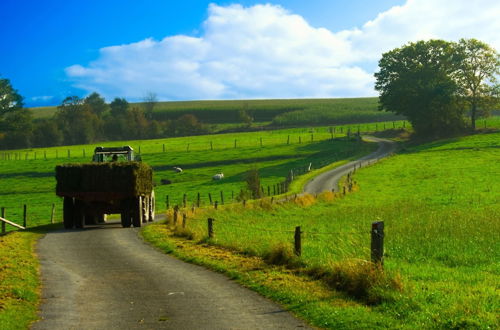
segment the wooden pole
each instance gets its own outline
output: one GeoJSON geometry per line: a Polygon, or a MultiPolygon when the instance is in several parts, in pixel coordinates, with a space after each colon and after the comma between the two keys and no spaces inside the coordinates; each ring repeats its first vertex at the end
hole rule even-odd
{"type": "Polygon", "coordinates": [[[200,207],[201,197],[199,191],[197,194],[197,202],[196,204],[198,208],[200,207]]]}
{"type": "Polygon", "coordinates": [[[218,208],[218,201],[215,201],[214,206],[215,210],[219,209],[218,208]]]}
{"type": "Polygon", "coordinates": [[[23,227],[26,228],[27,226],[27,206],[25,203],[23,206],[23,227]]]}
{"type": "Polygon", "coordinates": [[[295,228],[294,241],[294,251],[297,256],[301,256],[301,228],[302,227],[298,226],[295,228]]]}
{"type": "Polygon", "coordinates": [[[71,156],[71,154],[69,148],[67,151],[67,156],[69,160],[71,156]]]}
{"type": "Polygon", "coordinates": [[[55,219],[54,220],[55,212],[55,205],[53,202],[52,206],[51,217],[51,224],[53,224],[55,219]]]}
{"type": "Polygon", "coordinates": [[[177,204],[174,208],[173,221],[174,226],[178,225],[177,224],[178,216],[178,212],[179,208],[177,204]]]}
{"type": "MultiPolygon", "coordinates": [[[[5,222],[2,221],[1,228],[2,235],[3,234],[5,234],[6,230],[6,226],[5,222]]],[[[5,219],[6,215],[6,211],[5,207],[2,207],[1,210],[1,217],[5,219]]]]}
{"type": "Polygon", "coordinates": [[[212,199],[211,193],[208,193],[209,199],[210,204],[212,205],[213,204],[212,199]]]}
{"type": "Polygon", "coordinates": [[[166,208],[168,211],[169,207],[169,195],[167,195],[166,198],[166,208]]]}
{"type": "Polygon", "coordinates": [[[238,147],[237,146],[237,141],[235,138],[234,143],[234,148],[238,147]]]}
{"type": "Polygon", "coordinates": [[[210,218],[206,219],[208,220],[208,236],[209,238],[213,238],[214,234],[213,229],[213,221],[216,219],[210,218]]]}
{"type": "Polygon", "coordinates": [[[213,143],[214,142],[210,141],[210,149],[213,150],[213,143]]]}
{"type": "Polygon", "coordinates": [[[182,226],[182,228],[185,228],[186,226],[187,217],[185,213],[183,213],[182,226]]]}
{"type": "Polygon", "coordinates": [[[288,135],[287,142],[288,146],[290,143],[290,135],[288,135]]]}
{"type": "Polygon", "coordinates": [[[270,187],[268,184],[267,189],[267,196],[270,196],[270,187]]]}
{"type": "Polygon", "coordinates": [[[383,266],[384,242],[384,221],[372,222],[371,233],[371,259],[373,263],[379,264],[383,266]]]}
{"type": "Polygon", "coordinates": [[[299,144],[301,144],[301,136],[299,136],[299,144]]]}
{"type": "Polygon", "coordinates": [[[183,196],[183,208],[186,208],[187,202],[187,196],[186,192],[183,196]]]}
{"type": "Polygon", "coordinates": [[[221,201],[221,205],[224,205],[224,195],[222,189],[220,192],[221,201]]]}
{"type": "Polygon", "coordinates": [[[166,148],[165,150],[165,144],[162,145],[163,152],[165,152],[166,148]]]}

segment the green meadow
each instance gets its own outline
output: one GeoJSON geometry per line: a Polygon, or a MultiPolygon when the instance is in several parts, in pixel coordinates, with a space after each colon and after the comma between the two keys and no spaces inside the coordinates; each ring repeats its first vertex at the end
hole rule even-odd
{"type": "MultiPolygon", "coordinates": [[[[206,101],[158,102],[154,110],[154,120],[174,120],[185,114],[195,115],[200,121],[206,124],[217,124],[216,130],[232,127],[228,124],[241,124],[240,111],[244,110],[252,117],[255,123],[261,125],[270,123],[275,126],[333,125],[363,122],[380,121],[401,120],[402,117],[377,110],[378,98],[370,98],[308,99],[246,100],[206,101]]],[[[32,109],[35,119],[51,118],[57,111],[57,107],[41,107],[32,109]]],[[[141,106],[141,103],[132,103],[131,106],[141,106]]]]}
{"type": "MultiPolygon", "coordinates": [[[[268,199],[245,206],[234,205],[189,215],[186,229],[175,229],[176,235],[191,237],[195,244],[206,243],[264,259],[283,250],[292,250],[295,226],[302,226],[302,255],[297,261],[293,258],[283,262],[289,266],[284,273],[295,272],[300,276],[306,274],[313,279],[321,278],[331,289],[344,291],[343,303],[339,303],[338,296],[328,298],[290,285],[285,281],[280,284],[259,279],[262,269],[258,267],[240,274],[232,268],[229,274],[243,283],[279,301],[316,326],[330,328],[476,328],[490,329],[499,327],[500,294],[498,283],[500,272],[500,186],[498,178],[500,171],[500,135],[499,131],[433,142],[417,146],[405,146],[396,155],[355,172],[356,191],[345,196],[321,195],[316,199],[308,196],[298,199],[295,203],[271,204],[268,199]],[[346,284],[338,281],[358,281],[364,260],[370,260],[370,223],[381,220],[385,222],[385,274],[390,277],[388,281],[367,286],[366,292],[361,297],[346,284]],[[207,240],[207,217],[214,218],[214,238],[207,240]],[[347,268],[351,270],[347,280],[343,277],[347,268]]],[[[192,258],[186,248],[175,252],[175,243],[165,249],[189,260],[194,259],[226,272],[223,261],[212,262],[203,257],[192,258]]],[[[144,237],[160,246],[166,242],[157,233],[164,233],[163,224],[145,228],[144,237]]]]}
{"type": "MultiPolygon", "coordinates": [[[[209,204],[209,196],[221,203],[221,191],[225,203],[233,202],[241,189],[245,188],[244,178],[247,171],[254,166],[260,170],[261,184],[265,190],[274,193],[273,186],[284,180],[291,169],[302,169],[312,163],[313,168],[344,159],[349,159],[366,153],[374,148],[374,144],[348,141],[344,138],[347,131],[356,132],[359,126],[335,126],[335,134],[332,127],[321,127],[304,129],[268,130],[259,132],[222,134],[151,140],[109,142],[93,145],[59,147],[9,151],[0,154],[0,174],[2,182],[0,189],[0,206],[6,208],[6,218],[22,225],[24,203],[28,208],[28,227],[50,223],[52,204],[55,204],[55,223],[62,220],[62,200],[55,195],[55,166],[59,164],[85,162],[89,161],[96,145],[111,146],[131,145],[136,152],[140,152],[143,160],[153,167],[158,211],[166,209],[167,195],[170,206],[182,204],[185,193],[190,206],[194,203],[199,192],[202,206],[209,204]],[[222,171],[225,176],[224,180],[213,181],[211,176],[222,171]],[[176,173],[172,170],[175,165],[183,168],[183,173],[176,173]],[[160,180],[170,180],[172,184],[162,185],[160,180]]],[[[375,124],[360,124],[360,130],[375,130],[375,124]]],[[[389,122],[384,125],[401,127],[403,122],[389,122]]]]}

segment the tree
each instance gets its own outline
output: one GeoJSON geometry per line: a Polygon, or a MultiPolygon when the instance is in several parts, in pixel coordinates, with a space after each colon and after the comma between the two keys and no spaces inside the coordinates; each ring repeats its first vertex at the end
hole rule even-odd
{"type": "Polygon", "coordinates": [[[259,170],[255,167],[253,167],[253,168],[247,171],[245,179],[247,186],[248,191],[250,191],[253,199],[261,198],[262,196],[261,188],[259,170]]]}
{"type": "Polygon", "coordinates": [[[88,106],[91,111],[98,116],[101,117],[103,113],[107,110],[108,106],[105,102],[105,99],[98,94],[99,93],[94,92],[88,96],[84,99],[83,103],[88,106]]]}
{"type": "Polygon", "coordinates": [[[82,99],[77,96],[69,96],[63,100],[62,104],[58,108],[59,111],[56,116],[60,129],[63,131],[65,144],[84,144],[94,142],[98,138],[101,125],[101,122],[95,113],[92,112],[82,99]]]}
{"type": "Polygon", "coordinates": [[[154,108],[158,102],[158,101],[156,93],[150,92],[145,95],[142,101],[144,101],[143,106],[144,104],[146,118],[150,120],[153,119],[153,112],[154,108]]]}
{"type": "Polygon", "coordinates": [[[248,104],[246,101],[243,105],[242,109],[238,111],[239,119],[248,127],[250,127],[253,121],[253,117],[251,117],[248,113],[248,104]]]}
{"type": "Polygon", "coordinates": [[[112,116],[121,116],[126,114],[128,109],[129,105],[125,98],[115,98],[110,104],[111,112],[112,116]]]}
{"type": "Polygon", "coordinates": [[[500,56],[495,50],[485,43],[475,39],[461,39],[456,46],[456,50],[460,57],[460,69],[457,73],[457,78],[461,88],[461,92],[470,110],[470,114],[472,129],[474,130],[476,126],[475,122],[479,111],[480,110],[487,114],[489,110],[496,105],[498,86],[494,84],[497,82],[496,75],[500,74],[500,56]]]}
{"type": "Polygon", "coordinates": [[[460,86],[455,78],[459,69],[460,59],[457,55],[453,44],[442,40],[431,40],[412,43],[385,53],[379,62],[380,71],[375,74],[376,82],[375,89],[380,92],[379,103],[379,110],[389,111],[406,116],[418,134],[427,135],[438,135],[454,133],[465,129],[465,122],[463,116],[464,111],[459,98],[460,86]]]}
{"type": "Polygon", "coordinates": [[[23,106],[23,97],[18,94],[17,90],[13,89],[9,80],[8,79],[0,78],[0,118],[3,117],[7,113],[21,109],[23,106]]]}

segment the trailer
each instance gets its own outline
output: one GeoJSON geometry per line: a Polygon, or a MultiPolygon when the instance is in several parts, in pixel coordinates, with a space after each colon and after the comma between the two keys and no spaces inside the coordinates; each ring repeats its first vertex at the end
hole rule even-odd
{"type": "Polygon", "coordinates": [[[96,147],[91,163],[81,163],[65,164],[56,166],[56,194],[63,198],[63,217],[64,227],[68,229],[74,228],[82,228],[86,225],[104,223],[108,214],[120,214],[122,227],[140,227],[144,223],[154,220],[155,206],[155,197],[153,185],[153,172],[151,167],[141,161],[130,146],[122,147],[96,147]]]}

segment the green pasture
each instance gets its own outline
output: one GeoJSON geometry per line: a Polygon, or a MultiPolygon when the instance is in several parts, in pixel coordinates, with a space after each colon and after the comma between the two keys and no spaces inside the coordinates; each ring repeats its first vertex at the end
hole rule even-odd
{"type": "MultiPolygon", "coordinates": [[[[212,135],[137,141],[106,142],[98,145],[109,146],[131,145],[135,151],[140,152],[144,162],[153,167],[158,211],[165,209],[167,196],[171,207],[177,204],[181,204],[186,193],[188,205],[193,205],[199,192],[202,206],[209,204],[209,192],[214,201],[230,203],[245,186],[244,180],[245,172],[254,166],[260,169],[261,183],[266,192],[274,193],[273,186],[283,181],[291,169],[302,169],[312,163],[313,169],[332,162],[357,156],[366,153],[376,146],[354,141],[348,141],[344,138],[347,131],[356,132],[357,126],[344,126],[332,128],[324,127],[309,129],[296,129],[212,135]],[[213,181],[211,176],[222,171],[225,176],[224,180],[213,181]],[[173,171],[174,165],[183,168],[183,173],[177,173],[173,171]],[[169,180],[173,183],[169,185],[161,185],[161,179],[169,180]]],[[[57,164],[88,162],[96,145],[85,145],[23,150],[16,150],[0,153],[0,173],[2,185],[0,187],[0,207],[6,207],[6,218],[21,224],[23,216],[23,204],[28,206],[28,227],[50,223],[52,204],[56,204],[55,213],[55,222],[61,221],[62,213],[62,202],[55,194],[55,168],[57,164]]],[[[365,124],[360,126],[360,130],[375,129],[374,125],[365,124]]],[[[389,122],[387,126],[402,126],[403,122],[389,122]]]]}
{"type": "MultiPolygon", "coordinates": [[[[377,110],[378,98],[339,98],[337,99],[290,99],[256,100],[193,101],[183,101],[157,102],[154,111],[154,118],[158,120],[174,120],[185,114],[193,114],[202,122],[208,124],[217,124],[216,130],[230,128],[232,123],[241,125],[240,111],[244,110],[253,118],[255,123],[271,123],[275,126],[321,125],[330,124],[334,125],[350,123],[377,121],[401,120],[401,117],[377,110]]],[[[57,112],[57,107],[32,108],[35,119],[50,118],[57,112]]],[[[132,103],[131,106],[141,106],[141,103],[132,103]]]]}
{"type": "Polygon", "coordinates": [[[300,225],[303,232],[301,261],[305,263],[307,269],[322,269],[327,272],[337,264],[370,259],[370,228],[372,222],[382,220],[385,224],[385,269],[392,274],[400,274],[403,285],[403,291],[378,293],[385,297],[382,303],[370,307],[347,296],[345,305],[329,304],[322,301],[311,301],[302,305],[287,288],[276,294],[261,288],[261,292],[270,294],[319,327],[338,328],[355,328],[361,325],[367,328],[476,328],[492,329],[499,327],[500,293],[498,283],[500,272],[500,133],[496,131],[403,148],[399,153],[374,165],[359,170],[353,177],[359,186],[359,191],[328,201],[317,200],[314,205],[304,207],[291,203],[270,206],[268,201],[259,206],[259,202],[245,208],[234,205],[217,211],[211,210],[188,220],[187,227],[199,240],[206,240],[207,217],[214,218],[215,237],[209,241],[214,244],[264,257],[278,246],[285,244],[292,248],[295,227],[300,225]]]}

